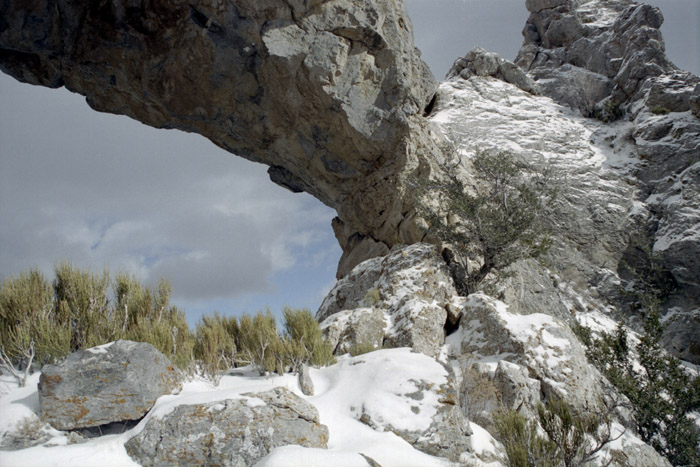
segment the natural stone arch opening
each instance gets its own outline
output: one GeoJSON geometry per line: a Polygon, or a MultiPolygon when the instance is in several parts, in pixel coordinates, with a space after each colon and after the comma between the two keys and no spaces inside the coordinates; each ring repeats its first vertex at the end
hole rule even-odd
{"type": "Polygon", "coordinates": [[[291,190],[308,192],[339,213],[333,227],[344,253],[339,276],[365,258],[384,253],[396,243],[414,243],[425,235],[416,225],[410,190],[404,185],[408,175],[431,165],[435,143],[421,115],[435,94],[436,82],[414,48],[410,21],[401,3],[374,1],[358,5],[340,0],[324,1],[241,0],[227,6],[210,1],[195,8],[183,2],[148,2],[75,5],[70,2],[49,0],[28,5],[10,1],[5,16],[8,26],[0,40],[0,68],[21,81],[52,87],[63,86],[86,97],[90,106],[99,111],[123,114],[157,128],[174,128],[201,134],[229,152],[268,165],[271,180],[291,190]]]}
{"type": "Polygon", "coordinates": [[[295,195],[267,181],[266,167],[229,155],[197,135],[150,128],[125,117],[94,113],[79,95],[21,84],[2,74],[0,81],[6,110],[14,116],[2,128],[15,134],[5,139],[3,162],[3,197],[21,210],[3,203],[3,212],[23,235],[4,233],[3,274],[11,275],[36,265],[51,279],[54,263],[67,258],[76,266],[98,272],[107,265],[112,273],[123,271],[137,274],[140,279],[156,287],[161,276],[171,280],[174,304],[187,310],[188,321],[193,325],[202,314],[218,311],[226,313],[254,312],[267,306],[280,314],[284,304],[315,309],[330,286],[340,253],[329,223],[335,213],[308,195],[295,195]]]}

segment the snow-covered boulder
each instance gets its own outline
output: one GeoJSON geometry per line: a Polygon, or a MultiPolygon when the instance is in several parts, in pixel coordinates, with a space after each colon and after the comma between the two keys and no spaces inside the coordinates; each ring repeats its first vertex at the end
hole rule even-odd
{"type": "Polygon", "coordinates": [[[538,380],[546,396],[555,395],[564,399],[574,408],[581,411],[602,408],[604,384],[600,375],[587,361],[584,349],[566,324],[550,316],[540,313],[521,315],[509,313],[504,303],[485,295],[473,294],[466,299],[458,331],[447,337],[450,355],[457,359],[469,354],[475,361],[481,360],[492,363],[495,373],[498,360],[504,360],[512,364],[501,367],[500,390],[504,399],[512,404],[517,403],[534,412],[533,402],[539,402],[528,397],[529,390],[517,395],[517,387],[532,388],[529,378],[538,380]],[[520,366],[524,370],[518,370],[514,365],[520,366]]]}
{"type": "Polygon", "coordinates": [[[61,430],[70,430],[86,427],[93,427],[114,422],[140,419],[151,409],[158,397],[178,391],[182,383],[182,377],[167,358],[150,344],[120,340],[112,343],[70,354],[65,360],[55,365],[44,365],[39,383],[39,398],[42,420],[61,430]]]}
{"type": "Polygon", "coordinates": [[[368,260],[355,267],[348,275],[339,281],[324,300],[316,315],[326,333],[336,345],[340,344],[339,351],[345,350],[348,343],[382,343],[387,347],[410,347],[431,356],[437,356],[444,341],[444,328],[448,313],[446,308],[456,294],[453,281],[444,262],[433,245],[419,243],[414,245],[394,247],[389,255],[368,260]],[[358,333],[358,325],[365,323],[366,332],[358,333]]]}
{"type": "Polygon", "coordinates": [[[406,348],[380,350],[352,358],[345,358],[332,367],[314,372],[324,405],[328,402],[332,403],[336,419],[341,420],[348,415],[376,431],[382,431],[394,433],[420,451],[455,461],[459,459],[461,453],[469,449],[471,430],[459,407],[457,395],[450,370],[434,359],[406,348]],[[323,390],[331,383],[331,388],[323,390]]]}
{"type": "Polygon", "coordinates": [[[320,423],[318,411],[310,404],[282,386],[265,392],[243,394],[235,398],[201,404],[179,405],[171,412],[164,415],[151,417],[141,432],[124,444],[128,454],[142,466],[173,465],[212,465],[244,466],[251,465],[277,447],[289,445],[296,445],[315,448],[325,448],[328,440],[328,428],[320,423]]]}

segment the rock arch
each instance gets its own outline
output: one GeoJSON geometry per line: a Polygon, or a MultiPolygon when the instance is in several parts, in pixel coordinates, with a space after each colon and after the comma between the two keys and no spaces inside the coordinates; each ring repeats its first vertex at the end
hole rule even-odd
{"type": "Polygon", "coordinates": [[[87,2],[72,0],[8,0],[0,9],[0,69],[21,81],[55,88],[63,86],[86,97],[88,104],[96,110],[126,115],[151,126],[199,133],[233,154],[268,165],[271,180],[295,192],[306,191],[337,211],[332,227],[344,251],[338,273],[340,277],[359,261],[385,252],[396,243],[414,243],[425,235],[414,219],[410,190],[405,185],[406,175],[430,164],[437,146],[423,114],[435,95],[437,84],[415,48],[411,24],[402,2],[331,0],[208,0],[195,4],[179,0],[123,0],[87,2]]]}

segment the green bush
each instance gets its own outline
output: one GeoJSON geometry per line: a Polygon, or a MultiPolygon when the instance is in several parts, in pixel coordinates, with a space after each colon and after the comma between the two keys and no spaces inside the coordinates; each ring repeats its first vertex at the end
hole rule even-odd
{"type": "Polygon", "coordinates": [[[500,271],[519,259],[539,256],[548,249],[550,242],[544,223],[545,205],[552,202],[557,193],[550,168],[526,163],[509,152],[479,152],[472,158],[473,176],[477,185],[470,191],[455,173],[454,167],[445,169],[447,181],[440,183],[432,183],[422,187],[424,202],[418,208],[418,213],[429,222],[431,231],[448,244],[453,246],[459,255],[480,259],[481,267],[471,271],[462,263],[462,271],[452,271],[460,293],[467,294],[473,291],[491,272],[500,271]],[[431,205],[437,199],[438,206],[431,205]]]}
{"type": "Polygon", "coordinates": [[[611,421],[609,415],[612,409],[605,413],[592,412],[578,413],[559,397],[551,396],[545,404],[538,404],[537,408],[539,425],[547,436],[539,435],[536,421],[527,421],[524,416],[515,411],[497,412],[494,416],[494,422],[499,438],[504,445],[509,466],[561,466],[570,467],[586,465],[593,461],[598,452],[605,446],[616,439],[611,437],[611,421]]]}
{"type": "Polygon", "coordinates": [[[671,110],[665,107],[659,106],[655,106],[657,107],[654,107],[650,110],[652,114],[657,115],[665,115],[670,114],[671,110]]]}
{"type": "Polygon", "coordinates": [[[320,329],[319,324],[308,309],[293,309],[286,306],[283,311],[285,332],[284,339],[292,354],[296,357],[293,362],[291,359],[288,363],[292,365],[294,371],[298,370],[301,364],[309,364],[315,366],[325,366],[334,363],[333,350],[331,346],[323,337],[320,329]]]}
{"type": "Polygon", "coordinates": [[[236,340],[239,334],[238,323],[235,317],[223,317],[216,313],[212,316],[203,316],[201,322],[197,324],[195,334],[194,357],[201,362],[205,374],[215,379],[219,371],[236,366],[236,355],[238,350],[236,340]]]}
{"type": "Polygon", "coordinates": [[[380,349],[381,348],[376,348],[374,344],[367,342],[360,342],[352,344],[348,350],[349,354],[354,357],[372,352],[380,349]]]}
{"type": "Polygon", "coordinates": [[[537,425],[533,420],[529,421],[515,410],[494,412],[494,423],[499,441],[503,444],[506,452],[508,467],[553,467],[558,465],[555,445],[538,434],[537,425]]]}
{"type": "Polygon", "coordinates": [[[120,339],[150,343],[181,368],[188,368],[196,359],[200,364],[204,374],[216,380],[223,369],[252,364],[263,374],[274,372],[297,371],[302,363],[319,366],[333,363],[332,349],[322,336],[318,323],[308,310],[284,309],[284,335],[278,332],[275,317],[268,311],[239,317],[204,316],[193,334],[188,328],[184,312],[170,304],[171,285],[163,279],[156,288],[145,287],[136,277],[118,272],[110,286],[110,273],[95,274],[76,268],[66,261],[55,266],[56,278],[51,285],[37,269],[3,280],[0,290],[0,348],[3,358],[0,365],[24,368],[33,360],[41,365],[54,362],[72,352],[120,339]]]}

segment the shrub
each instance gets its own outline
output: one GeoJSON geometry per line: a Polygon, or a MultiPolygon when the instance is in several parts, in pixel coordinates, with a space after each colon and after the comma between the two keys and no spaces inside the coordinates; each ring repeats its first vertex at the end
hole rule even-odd
{"type": "Polygon", "coordinates": [[[374,344],[367,342],[359,342],[350,346],[348,350],[351,356],[355,357],[361,355],[372,352],[379,349],[374,346],[374,344]]]}
{"type": "Polygon", "coordinates": [[[657,115],[665,115],[670,114],[671,110],[665,107],[660,106],[656,106],[651,109],[650,110],[652,114],[657,115]]]}
{"type": "Polygon", "coordinates": [[[453,272],[460,293],[467,294],[477,287],[491,272],[500,271],[519,259],[538,256],[548,249],[550,242],[543,222],[545,205],[553,200],[556,194],[550,167],[538,167],[518,159],[511,152],[478,152],[472,159],[473,175],[477,184],[472,195],[453,170],[458,166],[445,168],[447,182],[433,183],[422,187],[425,203],[418,208],[419,213],[429,222],[431,230],[443,241],[453,246],[459,254],[481,259],[481,267],[471,271],[462,263],[462,272],[453,272]],[[437,199],[437,206],[429,206],[437,199]]]}
{"type": "Polygon", "coordinates": [[[296,358],[287,362],[292,364],[293,371],[299,370],[300,364],[310,364],[314,366],[324,366],[334,363],[333,350],[330,344],[324,340],[320,329],[319,324],[308,309],[303,309],[299,310],[287,307],[283,310],[285,334],[285,341],[291,352],[296,358]]]}
{"type": "Polygon", "coordinates": [[[253,317],[249,315],[244,315],[239,318],[239,354],[243,362],[247,362],[257,367],[261,376],[276,370],[279,374],[283,372],[283,345],[278,333],[275,318],[268,309],[265,313],[259,312],[253,317]]]}
{"type": "Polygon", "coordinates": [[[55,279],[53,284],[56,308],[56,318],[59,324],[70,326],[70,351],[88,348],[113,340],[114,336],[111,327],[112,317],[109,311],[108,291],[109,287],[109,274],[106,270],[101,274],[96,274],[76,268],[69,263],[64,261],[55,266],[55,279]]]}
{"type": "Polygon", "coordinates": [[[492,412],[498,403],[498,390],[493,381],[487,374],[479,372],[472,362],[465,362],[462,366],[462,378],[459,392],[461,396],[460,405],[465,416],[470,420],[487,424],[483,417],[484,413],[492,412]]]}
{"type": "Polygon", "coordinates": [[[374,287],[366,291],[363,301],[365,306],[372,307],[377,306],[381,299],[380,292],[378,288],[374,287]]]}
{"type": "Polygon", "coordinates": [[[515,410],[496,412],[493,417],[497,434],[506,451],[508,467],[546,467],[558,465],[555,445],[538,434],[536,421],[529,421],[515,410]]]}
{"type": "Polygon", "coordinates": [[[56,278],[51,286],[37,269],[4,280],[0,287],[0,365],[12,373],[21,384],[26,380],[33,360],[43,365],[64,357],[71,352],[121,339],[150,343],[182,369],[189,367],[195,358],[201,363],[205,374],[215,380],[223,369],[243,365],[255,365],[262,375],[274,370],[280,374],[288,369],[297,370],[301,364],[326,365],[333,362],[332,347],[323,339],[319,326],[309,310],[284,309],[284,335],[279,334],[274,316],[268,311],[251,316],[223,317],[218,314],[203,317],[194,334],[188,328],[184,312],[170,304],[171,285],[163,279],[154,289],[143,285],[135,277],[122,273],[116,274],[109,294],[110,274],[106,271],[99,275],[81,270],[64,261],[56,266],[56,278]]]}
{"type": "Polygon", "coordinates": [[[234,317],[226,318],[216,313],[212,316],[203,316],[201,322],[197,324],[195,334],[194,357],[202,363],[205,374],[216,381],[219,370],[235,367],[237,350],[236,340],[239,334],[238,320],[234,317]]]}
{"type": "Polygon", "coordinates": [[[560,398],[553,396],[544,405],[540,403],[537,408],[539,423],[547,437],[541,436],[538,432],[537,423],[532,420],[528,422],[524,416],[515,411],[497,412],[494,416],[494,423],[499,437],[504,445],[509,466],[564,466],[569,467],[586,465],[591,462],[602,448],[615,439],[611,438],[611,423],[609,415],[615,407],[603,414],[594,412],[578,413],[560,398]]]}
{"type": "Polygon", "coordinates": [[[610,413],[615,407],[603,414],[594,412],[578,413],[562,400],[557,397],[550,397],[545,405],[539,404],[537,409],[540,423],[543,429],[547,434],[549,439],[556,447],[557,458],[567,467],[584,465],[592,461],[600,450],[606,445],[617,438],[612,439],[610,413]]]}
{"type": "Polygon", "coordinates": [[[675,465],[696,465],[700,464],[699,436],[688,414],[700,408],[700,377],[691,375],[682,367],[677,359],[664,351],[660,343],[663,327],[659,319],[658,302],[647,297],[644,330],[637,346],[630,346],[627,333],[622,323],[613,334],[603,333],[596,339],[587,328],[577,327],[577,333],[586,347],[589,360],[630,400],[634,411],[637,431],[642,439],[653,447],[675,465]],[[633,363],[635,352],[638,356],[638,366],[633,363]]]}

